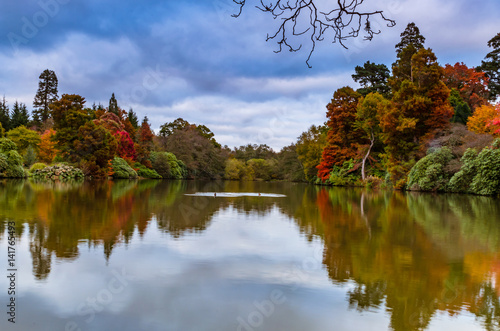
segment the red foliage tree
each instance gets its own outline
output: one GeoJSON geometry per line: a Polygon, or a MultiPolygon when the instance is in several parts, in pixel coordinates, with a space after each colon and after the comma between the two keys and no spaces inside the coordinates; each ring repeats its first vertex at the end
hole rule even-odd
{"type": "Polygon", "coordinates": [[[147,116],[143,120],[140,128],[138,129],[137,133],[136,156],[138,161],[148,167],[151,167],[151,163],[149,160],[150,151],[151,151],[153,143],[154,134],[150,127],[147,116]]]}
{"type": "Polygon", "coordinates": [[[340,166],[346,161],[356,157],[359,143],[364,142],[362,136],[363,134],[361,130],[355,127],[357,107],[361,95],[355,91],[350,87],[344,87],[339,89],[334,93],[333,98],[327,106],[327,125],[329,129],[327,137],[327,143],[322,154],[322,159],[318,167],[318,176],[324,181],[328,178],[333,166],[336,165],[340,166]]]}
{"type": "Polygon", "coordinates": [[[446,64],[444,68],[444,75],[443,82],[451,89],[455,89],[459,91],[462,98],[469,106],[473,110],[478,107],[487,104],[489,95],[488,84],[489,80],[484,72],[479,72],[474,68],[469,68],[463,63],[457,63],[453,66],[446,64]]]}
{"type": "Polygon", "coordinates": [[[135,160],[136,158],[136,152],[133,141],[130,137],[129,133],[126,131],[117,131],[114,135],[118,143],[117,153],[119,157],[124,158],[122,159],[135,160]]]}

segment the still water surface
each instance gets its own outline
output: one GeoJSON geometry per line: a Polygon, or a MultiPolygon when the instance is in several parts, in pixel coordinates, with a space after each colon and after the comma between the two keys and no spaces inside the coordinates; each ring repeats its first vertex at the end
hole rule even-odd
{"type": "MultiPolygon", "coordinates": [[[[44,184],[27,181],[0,180],[0,263],[3,273],[7,274],[7,223],[14,220],[16,231],[16,325],[7,322],[6,307],[1,314],[0,330],[131,330],[215,330],[292,330],[322,331],[334,330],[500,330],[500,202],[494,198],[459,195],[437,195],[320,187],[290,183],[167,181],[144,181],[86,182],[78,184],[44,184]]],[[[0,306],[7,307],[9,279],[3,275],[0,279],[0,306]]]]}

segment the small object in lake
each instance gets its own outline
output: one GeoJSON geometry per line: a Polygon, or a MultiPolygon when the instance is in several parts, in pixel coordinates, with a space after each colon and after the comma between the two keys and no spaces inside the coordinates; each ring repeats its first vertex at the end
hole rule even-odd
{"type": "Polygon", "coordinates": [[[214,197],[216,197],[216,193],[214,193],[214,197]]]}
{"type": "Polygon", "coordinates": [[[258,196],[261,196],[261,193],[258,193],[258,196]]]}

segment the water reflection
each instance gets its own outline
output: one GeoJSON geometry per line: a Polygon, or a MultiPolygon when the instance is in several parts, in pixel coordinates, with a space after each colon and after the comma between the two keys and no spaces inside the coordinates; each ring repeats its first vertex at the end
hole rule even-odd
{"type": "MultiPolygon", "coordinates": [[[[240,216],[258,218],[278,211],[292,220],[308,243],[319,239],[323,245],[322,263],[334,286],[348,286],[346,304],[349,309],[360,312],[385,310],[390,318],[390,327],[394,330],[421,330],[429,328],[434,318],[443,313],[454,317],[467,312],[475,315],[486,330],[500,330],[500,205],[495,198],[458,195],[438,195],[319,187],[290,183],[162,181],[94,181],[48,184],[26,181],[0,180],[0,224],[4,229],[7,220],[15,220],[17,236],[22,237],[27,230],[34,277],[40,281],[48,278],[54,261],[74,261],[78,259],[83,241],[89,247],[102,251],[106,259],[110,258],[116,247],[129,245],[135,232],[141,235],[154,223],[161,232],[179,240],[186,236],[205,232],[219,215],[229,210],[236,210],[240,216]],[[287,195],[284,197],[262,197],[257,195],[217,198],[210,196],[191,196],[197,192],[256,192],[287,195]]],[[[5,232],[0,234],[0,240],[5,240],[5,232]]]]}

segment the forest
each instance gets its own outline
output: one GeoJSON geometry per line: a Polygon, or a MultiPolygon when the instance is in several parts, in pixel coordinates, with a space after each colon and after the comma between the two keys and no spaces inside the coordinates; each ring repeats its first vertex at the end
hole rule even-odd
{"type": "Polygon", "coordinates": [[[331,102],[326,105],[326,119],[323,125],[313,125],[294,142],[277,152],[264,144],[249,144],[231,149],[218,143],[213,132],[203,124],[190,123],[182,118],[162,124],[157,134],[152,130],[147,115],[140,121],[133,109],[123,110],[113,93],[107,106],[86,104],[85,98],[77,94],[58,94],[58,80],[55,72],[48,69],[41,73],[31,113],[25,104],[16,102],[10,107],[4,98],[0,102],[0,178],[16,178],[31,177],[35,179],[128,178],[263,180],[303,181],[321,185],[381,187],[409,190],[470,193],[484,195],[499,195],[500,188],[500,105],[497,101],[500,93],[500,32],[487,43],[491,50],[479,66],[470,68],[463,62],[441,65],[431,48],[425,48],[425,38],[414,23],[409,23],[396,46],[396,58],[390,71],[386,65],[368,62],[354,68],[353,79],[360,87],[355,89],[347,85],[334,91],[331,102]]]}

